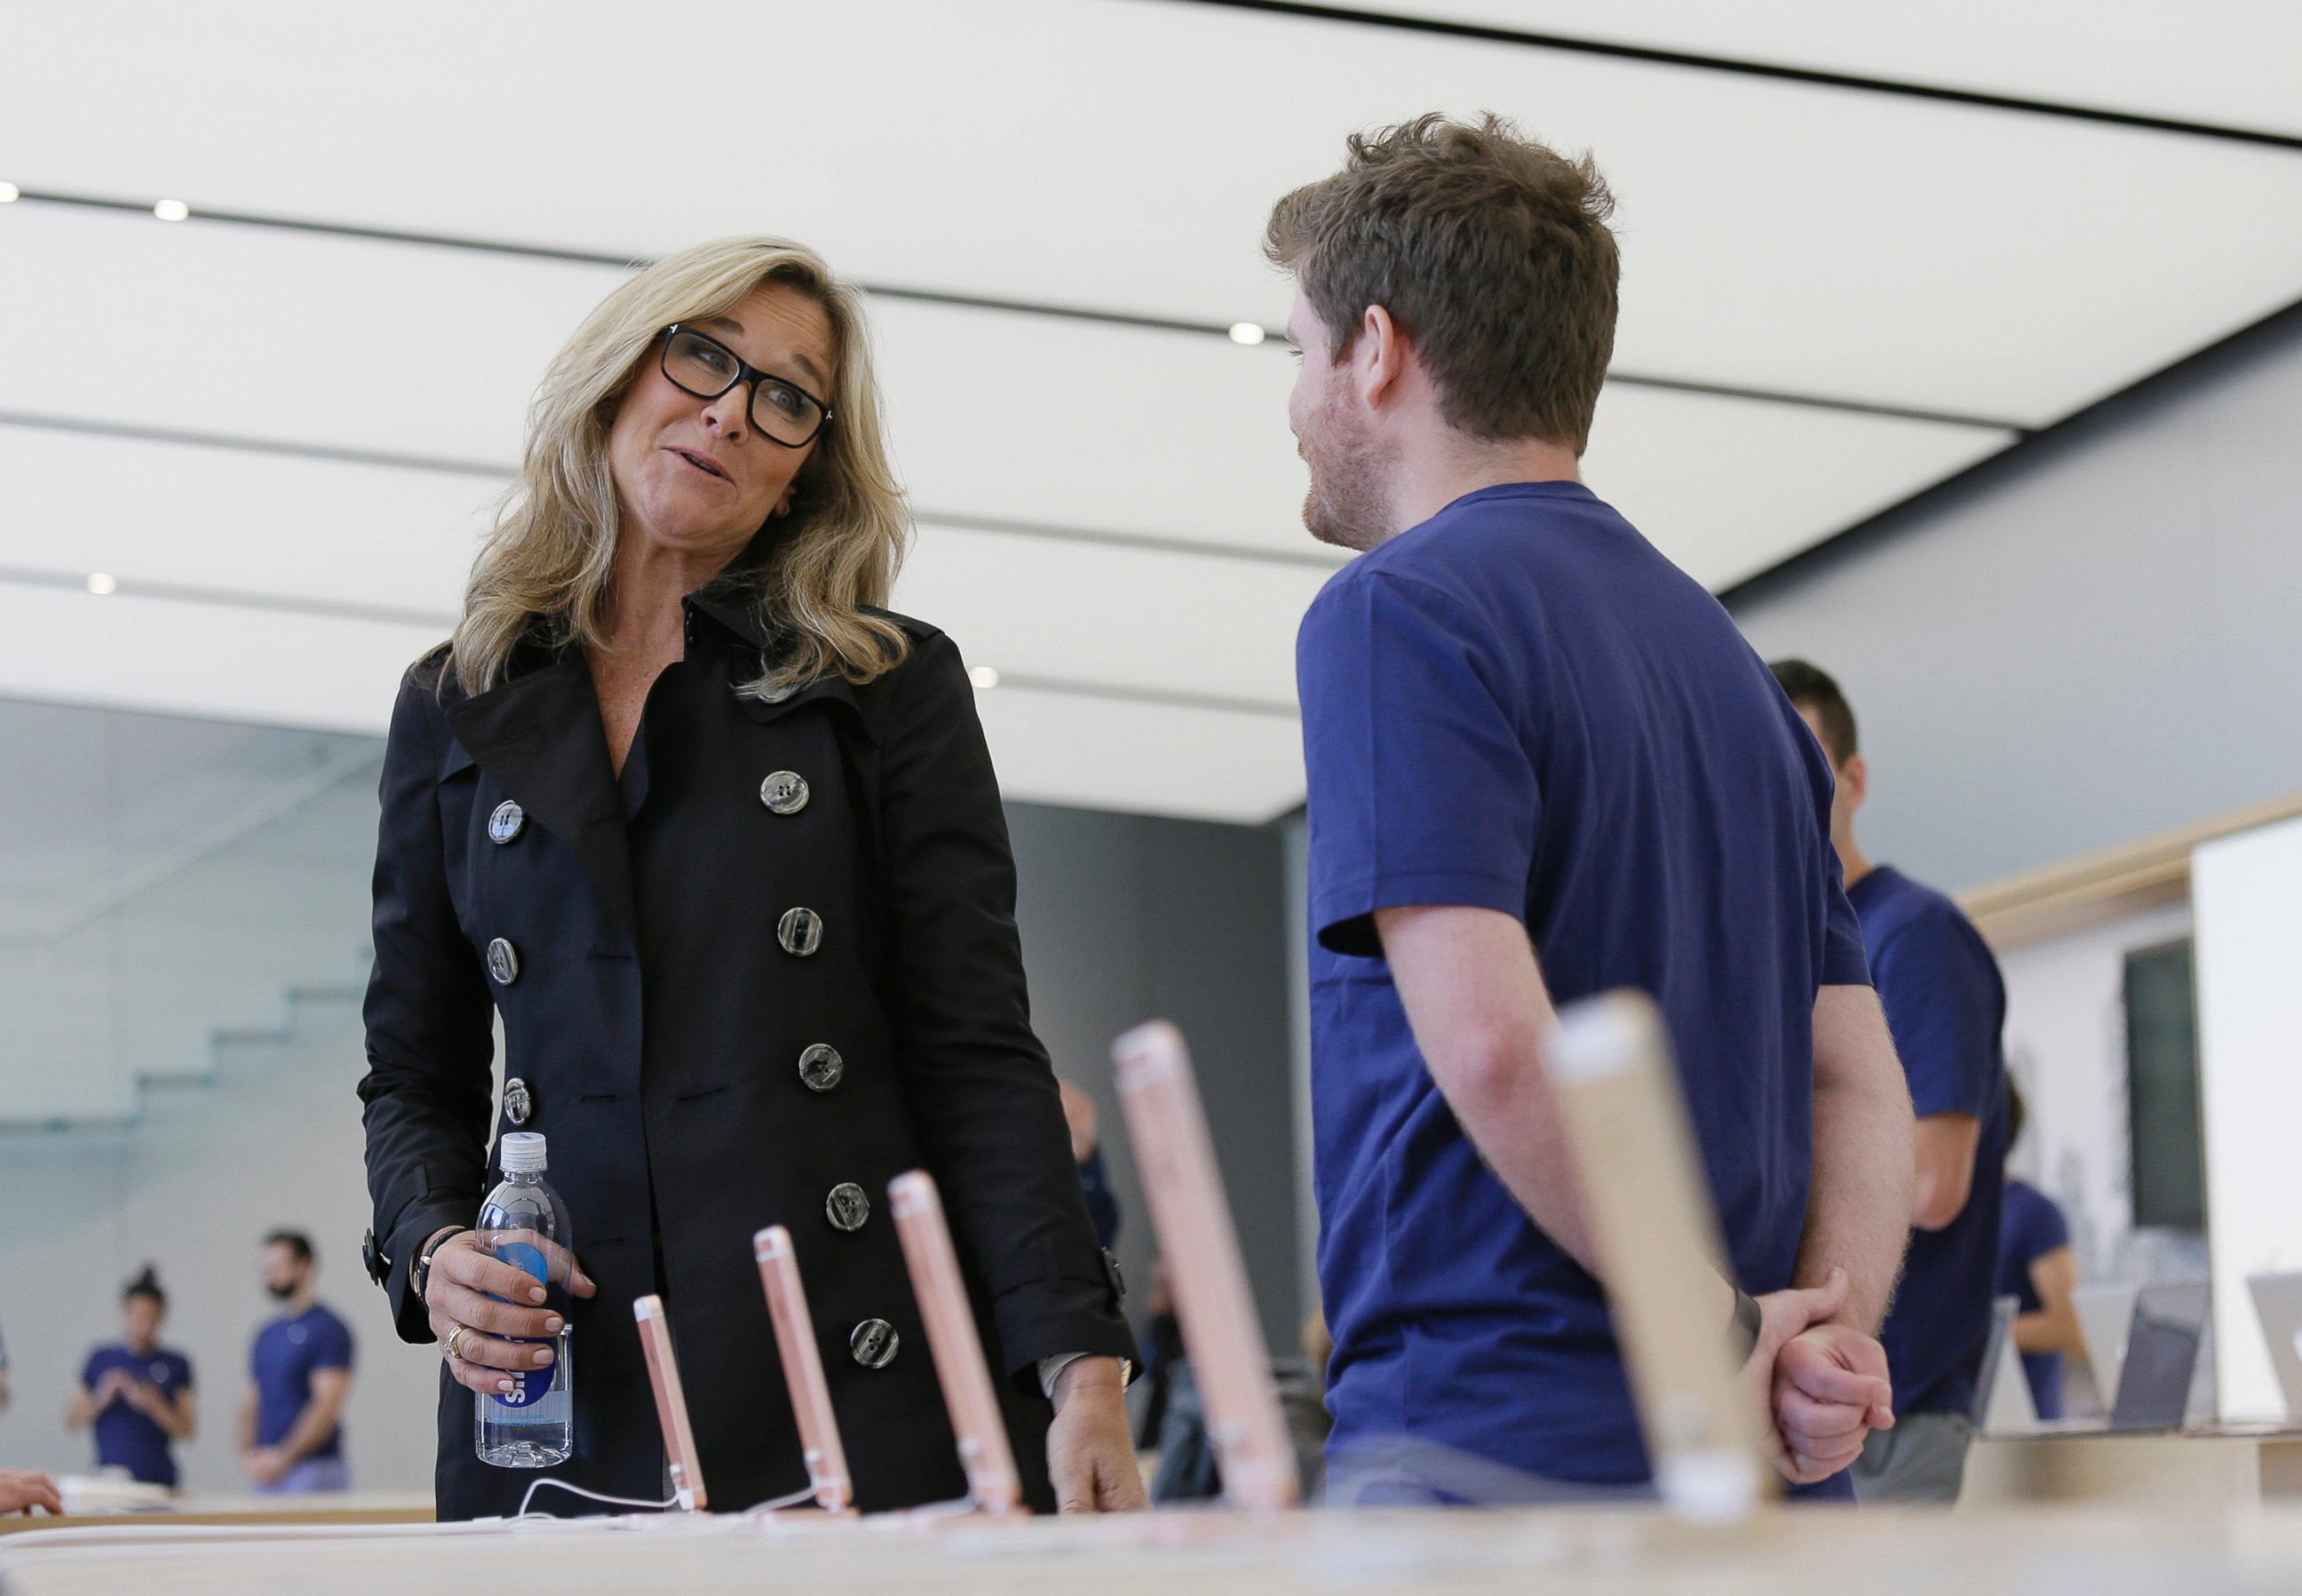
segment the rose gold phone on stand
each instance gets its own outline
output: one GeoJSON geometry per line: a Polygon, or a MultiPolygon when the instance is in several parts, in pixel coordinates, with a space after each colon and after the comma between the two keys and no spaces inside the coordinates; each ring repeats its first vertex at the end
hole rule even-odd
{"type": "Polygon", "coordinates": [[[1269,1360],[1182,1037],[1165,1021],[1152,1021],[1121,1037],[1113,1046],[1115,1073],[1135,1155],[1168,1272],[1186,1348],[1206,1406],[1208,1432],[1217,1450],[1226,1500],[1235,1508],[1273,1511],[1295,1506],[1300,1494],[1294,1456],[1279,1404],[1269,1360]]]}
{"type": "Polygon", "coordinates": [[[1021,1512],[1017,1470],[935,1182],[925,1172],[912,1172],[890,1182],[891,1210],[927,1332],[975,1510],[987,1515],[1021,1512]]]}
{"type": "Polygon", "coordinates": [[[699,1465],[664,1305],[659,1296],[646,1295],[634,1300],[634,1312],[647,1364],[666,1448],[669,1482],[678,1508],[683,1511],[704,1511],[709,1502],[699,1465]]]}
{"type": "Polygon", "coordinates": [[[754,1236],[754,1250],[802,1444],[815,1503],[828,1512],[849,1512],[853,1498],[851,1481],[790,1234],[780,1225],[763,1229],[754,1236]]]}

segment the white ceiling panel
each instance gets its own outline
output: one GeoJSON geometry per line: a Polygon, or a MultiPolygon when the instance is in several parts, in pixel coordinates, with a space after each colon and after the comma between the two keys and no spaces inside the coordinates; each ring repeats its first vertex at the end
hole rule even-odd
{"type": "Polygon", "coordinates": [[[1507,111],[1561,146],[1594,149],[1619,192],[1626,263],[1622,363],[1667,375],[2046,421],[2291,299],[2302,284],[2302,159],[2290,153],[1718,74],[1148,0],[861,0],[844,5],[679,2],[647,13],[664,50],[637,49],[629,10],[598,1],[480,7],[46,6],[20,21],[14,50],[44,67],[13,82],[0,123],[13,181],[612,249],[661,249],[717,232],[772,227],[811,239],[852,274],[1012,297],[1229,320],[1279,318],[1284,290],[1255,252],[1264,214],[1278,192],[1333,167],[1343,131],[1427,109],[1507,111]],[[752,105],[764,95],[791,134],[693,138],[702,106],[752,105]],[[107,85],[99,115],[84,89],[107,85]]]}
{"type": "Polygon", "coordinates": [[[1004,675],[1052,678],[1287,705],[1294,703],[1293,644],[1300,617],[1331,573],[1317,569],[1096,546],[954,529],[925,524],[896,592],[895,608],[931,620],[953,634],[971,663],[990,665],[1004,675]]]}
{"type": "Polygon", "coordinates": [[[1803,528],[1848,526],[2014,441],[2008,433],[1829,409],[1729,399],[1616,384],[1605,390],[1582,474],[1585,481],[1695,579],[1718,591],[1777,563],[1815,541],[1803,528]]]}
{"type": "Polygon", "coordinates": [[[382,735],[405,668],[441,640],[439,628],[116,594],[106,596],[0,582],[0,696],[178,714],[257,724],[382,735]]]}
{"type": "Polygon", "coordinates": [[[2301,135],[2302,8],[2284,0],[1936,0],[1923,6],[1848,5],[1842,0],[1773,0],[1727,6],[1704,0],[1374,0],[1359,9],[1785,65],[2206,123],[2301,135]]]}
{"type": "Polygon", "coordinates": [[[1004,685],[978,694],[978,705],[1004,795],[1010,799],[1254,824],[1275,818],[1300,803],[1304,790],[1299,726],[1293,719],[1038,693],[1004,685]]]}
{"type": "MultiPolygon", "coordinates": [[[[438,641],[431,629],[118,595],[105,597],[0,583],[0,696],[381,735],[405,668],[438,641]]],[[[1290,718],[1060,694],[1003,686],[977,696],[1005,796],[1012,799],[1253,823],[1270,819],[1301,801],[1300,729],[1290,718]]]]}
{"type": "Polygon", "coordinates": [[[97,572],[142,583],[453,617],[491,500],[502,483],[469,476],[0,425],[0,566],[77,576],[97,572]]]}
{"type": "MultiPolygon", "coordinates": [[[[517,458],[526,404],[550,357],[620,275],[609,268],[269,231],[165,224],[135,215],[19,205],[0,206],[0,409],[508,466],[517,458]]],[[[1292,365],[1278,349],[1103,324],[879,299],[871,306],[893,449],[917,504],[928,510],[1302,551],[1303,474],[1284,416],[1292,365]]]]}

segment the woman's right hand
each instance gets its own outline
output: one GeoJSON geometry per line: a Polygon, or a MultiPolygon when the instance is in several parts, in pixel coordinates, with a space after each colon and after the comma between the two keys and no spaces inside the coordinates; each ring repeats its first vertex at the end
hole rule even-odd
{"type": "MultiPolygon", "coordinates": [[[[556,1353],[549,1342],[563,1326],[560,1315],[542,1306],[548,1296],[544,1286],[525,1271],[480,1250],[473,1231],[455,1233],[433,1253],[424,1294],[430,1323],[456,1382],[477,1392],[498,1394],[511,1390],[510,1372],[526,1372],[549,1366],[556,1353]]],[[[568,1288],[576,1297],[591,1298],[597,1288],[569,1256],[566,1264],[568,1288]]]]}

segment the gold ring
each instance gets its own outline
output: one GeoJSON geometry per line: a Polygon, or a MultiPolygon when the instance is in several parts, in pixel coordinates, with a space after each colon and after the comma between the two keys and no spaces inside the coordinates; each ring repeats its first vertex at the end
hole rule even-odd
{"type": "Polygon", "coordinates": [[[447,1337],[444,1345],[446,1355],[450,1360],[460,1360],[460,1355],[458,1349],[458,1339],[467,1327],[460,1323],[454,1323],[447,1337]]]}

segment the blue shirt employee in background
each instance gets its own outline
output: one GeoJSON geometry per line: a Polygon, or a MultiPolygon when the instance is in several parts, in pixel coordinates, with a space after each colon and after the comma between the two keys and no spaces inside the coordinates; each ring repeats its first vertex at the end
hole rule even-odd
{"type": "Polygon", "coordinates": [[[1715,1281],[1718,1335],[1743,1322],[1743,1377],[1755,1407],[1773,1392],[1777,1465],[1794,1483],[1820,1483],[1852,1463],[1870,1424],[1893,1423],[1878,1328],[1908,1222],[1909,1107],[1828,843],[1829,773],[1785,700],[1718,604],[1576,479],[1613,339],[1617,261],[1601,179],[1491,117],[1474,126],[1432,117],[1351,142],[1346,170],[1279,202],[1266,249],[1297,281],[1289,331],[1302,362],[1289,415],[1311,476],[1305,522],[1318,539],[1365,553],[1330,581],[1302,622],[1297,656],[1307,769],[1314,1096],[1321,1287],[1332,1329],[1331,1488],[1362,1499],[1460,1499],[1445,1449],[1553,1482],[1643,1487],[1651,1474],[1602,1287],[1604,1274],[1541,1063],[1558,1003],[1622,987],[1651,993],[1666,1014],[1733,1272],[1715,1281]]]}
{"type": "Polygon", "coordinates": [[[259,1494],[288,1494],[348,1490],[349,1482],[340,1420],[352,1384],[353,1343],[348,1325],[313,1295],[316,1260],[307,1236],[283,1229],[265,1238],[261,1279],[265,1289],[280,1305],[280,1312],[258,1331],[251,1354],[251,1380],[241,1414],[239,1441],[244,1474],[259,1494]]]}
{"type": "Polygon", "coordinates": [[[1991,1323],[2009,1114],[2002,1039],[2006,998],[1997,964],[1978,931],[1950,898],[1864,856],[1855,840],[1854,819],[1867,795],[1868,775],[1851,706],[1833,677],[1807,661],[1785,659],[1772,668],[1833,765],[1836,780],[1831,834],[1861,928],[1870,968],[1908,1082],[1917,1121],[1916,1180],[1905,1270],[1883,1333],[1894,1381],[1898,1427],[1871,1438],[1853,1474],[1857,1495],[1865,1501],[1954,1501],[1959,1492],[1991,1323]]]}
{"type": "MultiPolygon", "coordinates": [[[[2005,1179],[1997,1258],[1996,1295],[2016,1297],[2021,1306],[2012,1331],[2038,1418],[2052,1421],[2063,1417],[2063,1385],[2066,1356],[2085,1357],[2083,1337],[2073,1303],[2079,1274],[2067,1218],[2054,1199],[2009,1172],[2005,1179]]],[[[2020,1140],[2026,1119],[2024,1100],[2009,1079],[2009,1153],[2020,1140]]]]}
{"type": "Polygon", "coordinates": [[[123,1289],[121,1306],[123,1335],[120,1343],[99,1346],[90,1353],[64,1421],[70,1430],[93,1424],[97,1466],[123,1469],[138,1482],[175,1488],[180,1479],[172,1443],[192,1437],[197,1421],[191,1364],[181,1352],[163,1347],[158,1338],[165,1318],[166,1298],[155,1271],[148,1264],[123,1289]]]}

